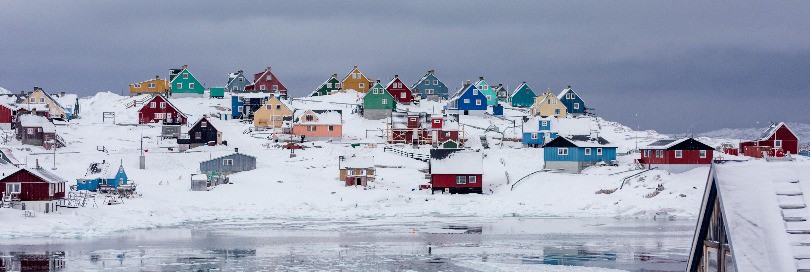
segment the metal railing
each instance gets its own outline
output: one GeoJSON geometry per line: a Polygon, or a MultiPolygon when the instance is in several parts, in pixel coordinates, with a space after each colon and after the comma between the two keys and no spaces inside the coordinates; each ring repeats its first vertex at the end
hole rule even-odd
{"type": "Polygon", "coordinates": [[[383,150],[385,152],[389,152],[394,153],[398,155],[418,160],[426,162],[430,160],[430,156],[426,154],[415,153],[402,150],[397,148],[391,147],[384,147],[383,150]]]}

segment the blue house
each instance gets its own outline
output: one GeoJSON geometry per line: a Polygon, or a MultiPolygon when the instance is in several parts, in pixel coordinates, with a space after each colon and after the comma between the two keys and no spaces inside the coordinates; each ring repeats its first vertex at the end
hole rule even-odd
{"type": "Polygon", "coordinates": [[[540,147],[547,142],[557,137],[558,133],[551,128],[557,124],[553,122],[555,118],[546,117],[548,118],[533,117],[523,123],[523,127],[522,142],[525,147],[540,147]]]}
{"type": "Polygon", "coordinates": [[[244,71],[240,70],[235,73],[230,73],[229,75],[228,82],[226,88],[227,90],[235,93],[239,93],[244,92],[246,85],[252,84],[251,80],[244,76],[243,72],[244,71]]]}
{"type": "Polygon", "coordinates": [[[614,165],[616,158],[616,146],[611,144],[602,137],[580,136],[566,136],[562,137],[557,137],[543,145],[544,153],[544,169],[557,170],[568,173],[580,173],[583,169],[597,164],[614,165]]]}
{"type": "Polygon", "coordinates": [[[117,168],[112,167],[111,163],[104,161],[100,163],[91,163],[84,177],[77,180],[77,190],[83,190],[96,191],[103,187],[117,188],[121,185],[128,185],[128,179],[122,164],[117,168]]]}
{"type": "Polygon", "coordinates": [[[463,115],[468,115],[472,112],[485,113],[487,109],[487,97],[481,92],[478,89],[475,85],[470,84],[468,80],[450,99],[448,102],[448,109],[463,112],[463,115]]]}
{"type": "Polygon", "coordinates": [[[580,96],[576,94],[569,85],[568,88],[563,90],[557,97],[562,103],[566,106],[568,115],[578,116],[579,115],[585,114],[587,109],[584,100],[580,96]]]}
{"type": "Polygon", "coordinates": [[[418,95],[421,99],[431,100],[436,101],[442,99],[448,99],[448,89],[444,83],[435,76],[434,71],[435,70],[431,70],[414,84],[410,88],[413,93],[418,95]]]}
{"type": "Polygon", "coordinates": [[[242,93],[240,94],[236,94],[232,96],[232,117],[235,118],[248,119],[253,120],[253,114],[263,106],[270,98],[274,94],[270,93],[242,93]]]}
{"type": "Polygon", "coordinates": [[[533,106],[536,95],[533,91],[527,84],[528,83],[524,82],[517,87],[511,95],[510,99],[512,107],[525,107],[527,108],[533,106]]]}

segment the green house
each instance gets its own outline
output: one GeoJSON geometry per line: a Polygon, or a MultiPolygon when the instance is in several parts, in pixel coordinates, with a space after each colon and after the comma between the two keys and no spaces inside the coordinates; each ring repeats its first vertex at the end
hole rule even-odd
{"type": "Polygon", "coordinates": [[[333,74],[331,77],[310,94],[310,96],[320,96],[332,94],[334,92],[341,90],[341,81],[336,78],[338,74],[333,74]]]}
{"type": "Polygon", "coordinates": [[[484,79],[484,77],[479,77],[479,81],[475,83],[475,86],[479,89],[481,93],[485,95],[487,99],[487,106],[490,106],[498,104],[497,94],[496,93],[491,87],[484,79]]]}
{"type": "Polygon", "coordinates": [[[514,107],[530,107],[533,105],[536,95],[533,91],[527,84],[528,83],[524,82],[516,88],[512,94],[510,98],[511,104],[514,107]]]}
{"type": "Polygon", "coordinates": [[[177,97],[199,97],[204,96],[205,91],[205,87],[187,70],[187,65],[183,65],[183,69],[170,69],[170,80],[172,96],[177,97]]]}
{"type": "Polygon", "coordinates": [[[393,96],[382,86],[378,80],[369,91],[363,96],[363,115],[366,119],[379,120],[388,117],[396,107],[396,102],[393,96]]]}

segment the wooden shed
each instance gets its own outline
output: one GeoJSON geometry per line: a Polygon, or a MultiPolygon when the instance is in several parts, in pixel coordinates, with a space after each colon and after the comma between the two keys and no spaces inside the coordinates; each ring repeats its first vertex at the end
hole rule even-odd
{"type": "Polygon", "coordinates": [[[346,186],[358,186],[367,187],[370,183],[375,181],[376,173],[376,169],[374,163],[374,156],[357,156],[353,155],[349,157],[341,156],[339,159],[339,174],[340,180],[344,182],[346,186]]]}

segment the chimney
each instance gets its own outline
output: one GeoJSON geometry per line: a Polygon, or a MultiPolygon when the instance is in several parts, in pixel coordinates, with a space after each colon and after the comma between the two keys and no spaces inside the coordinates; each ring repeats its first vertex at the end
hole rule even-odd
{"type": "Polygon", "coordinates": [[[431,74],[435,74],[433,73],[436,71],[432,70],[427,71],[431,74]]]}
{"type": "Polygon", "coordinates": [[[243,73],[243,70],[238,70],[237,74],[238,73],[240,74],[243,73]]]}
{"type": "Polygon", "coordinates": [[[159,75],[157,75],[156,74],[155,79],[160,79],[159,75]]]}
{"type": "Polygon", "coordinates": [[[106,162],[105,158],[103,161],[102,159],[102,164],[105,164],[106,162]]]}
{"type": "Polygon", "coordinates": [[[354,69],[357,69],[358,66],[356,65],[354,65],[354,69]]]}
{"type": "Polygon", "coordinates": [[[522,81],[522,84],[526,84],[525,80],[523,83],[522,81]]]}
{"type": "Polygon", "coordinates": [[[380,82],[379,78],[378,80],[376,80],[377,83],[381,83],[380,82]]]}
{"type": "Polygon", "coordinates": [[[394,78],[398,78],[398,74],[397,76],[396,74],[394,78]]]}
{"type": "Polygon", "coordinates": [[[479,80],[484,80],[484,78],[485,77],[481,76],[480,75],[479,80]]]}
{"type": "Polygon", "coordinates": [[[332,77],[337,78],[337,74],[332,74],[332,77]]]}
{"type": "Polygon", "coordinates": [[[238,148],[234,148],[234,152],[237,153],[239,152],[239,149],[238,148]]]}
{"type": "Polygon", "coordinates": [[[470,80],[466,80],[465,85],[470,85],[471,84],[470,80]]]}
{"type": "Polygon", "coordinates": [[[188,65],[184,65],[183,64],[182,69],[187,69],[188,65]]]}
{"type": "Polygon", "coordinates": [[[571,89],[573,87],[570,85],[568,85],[568,89],[571,89]]]}
{"type": "Polygon", "coordinates": [[[67,92],[63,91],[61,92],[60,93],[60,97],[64,97],[66,94],[66,93],[67,92]]]}
{"type": "Polygon", "coordinates": [[[498,84],[499,87],[502,87],[504,85],[502,84],[498,84]]]}
{"type": "Polygon", "coordinates": [[[266,67],[265,71],[270,71],[271,69],[271,67],[266,67]]]}
{"type": "Polygon", "coordinates": [[[40,168],[40,166],[37,158],[35,161],[36,165],[35,168],[38,169],[40,168]]]}

